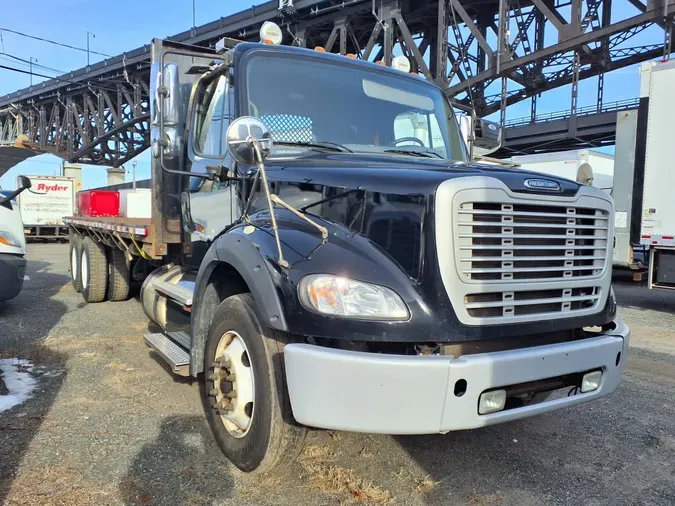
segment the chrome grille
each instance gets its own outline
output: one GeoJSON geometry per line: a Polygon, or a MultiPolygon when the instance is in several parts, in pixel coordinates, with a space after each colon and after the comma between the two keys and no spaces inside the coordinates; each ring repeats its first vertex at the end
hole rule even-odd
{"type": "Polygon", "coordinates": [[[584,185],[572,196],[556,195],[514,191],[499,180],[485,175],[449,179],[437,187],[435,206],[435,234],[440,273],[446,291],[459,321],[465,325],[497,325],[554,320],[591,315],[600,311],[605,304],[610,291],[611,275],[610,251],[613,232],[612,201],[604,192],[584,185]]]}
{"type": "Polygon", "coordinates": [[[569,207],[540,204],[525,204],[506,202],[470,202],[460,204],[457,213],[458,260],[460,271],[465,280],[478,282],[551,281],[571,278],[580,279],[597,276],[603,271],[607,257],[609,222],[609,213],[605,210],[581,207],[569,207]]]}
{"type": "Polygon", "coordinates": [[[600,288],[596,286],[585,288],[572,288],[553,290],[537,290],[513,292],[498,292],[471,294],[465,296],[465,306],[469,315],[475,318],[484,318],[507,317],[537,314],[542,315],[547,313],[574,312],[594,307],[600,297],[600,288]]]}

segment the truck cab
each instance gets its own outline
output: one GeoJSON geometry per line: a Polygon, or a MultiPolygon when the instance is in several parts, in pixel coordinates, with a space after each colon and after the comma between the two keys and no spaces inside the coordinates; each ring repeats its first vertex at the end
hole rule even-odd
{"type": "MultiPolygon", "coordinates": [[[[470,161],[451,106],[441,89],[398,64],[395,68],[311,49],[224,41],[220,52],[154,40],[151,85],[151,139],[153,159],[153,219],[146,232],[153,237],[139,247],[137,236],[116,235],[114,244],[128,253],[127,272],[145,273],[141,297],[146,314],[158,327],[144,339],[179,374],[200,377],[204,383],[206,414],[217,442],[228,458],[243,471],[265,471],[298,454],[308,427],[393,434],[430,434],[480,427],[543,413],[599,398],[615,390],[621,379],[629,335],[627,327],[615,319],[616,307],[611,285],[612,200],[602,191],[564,179],[470,161]]],[[[87,234],[87,220],[72,221],[76,235],[87,234]]],[[[94,234],[89,234],[87,251],[94,252],[94,234]]]]}

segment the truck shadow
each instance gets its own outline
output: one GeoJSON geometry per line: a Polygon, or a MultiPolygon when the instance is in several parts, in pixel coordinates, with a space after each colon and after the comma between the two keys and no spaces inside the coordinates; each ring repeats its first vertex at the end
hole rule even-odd
{"type": "Polygon", "coordinates": [[[25,359],[34,366],[30,373],[37,381],[31,397],[22,404],[0,413],[0,498],[0,504],[4,504],[18,472],[22,459],[45,420],[66,377],[66,356],[43,345],[41,341],[46,338],[68,309],[67,305],[53,298],[70,279],[66,276],[45,271],[51,264],[39,261],[29,261],[26,274],[30,279],[25,281],[22,292],[15,298],[0,304],[0,359],[25,359]]]}
{"type": "MultiPolygon", "coordinates": [[[[426,504],[534,505],[545,504],[577,504],[620,505],[652,503],[645,498],[672,490],[672,477],[666,479],[658,472],[670,457],[666,442],[671,433],[667,426],[669,407],[655,408],[663,399],[658,392],[645,391],[639,382],[625,381],[614,394],[590,403],[526,419],[475,430],[451,432],[445,435],[394,437],[396,441],[435,484],[424,497],[426,504]]],[[[673,504],[656,500],[653,504],[673,504]]]]}
{"type": "Polygon", "coordinates": [[[614,282],[613,284],[617,299],[618,305],[629,308],[642,309],[668,313],[675,313],[675,291],[671,290],[657,289],[649,290],[646,284],[632,282],[631,280],[624,282],[614,282]]]}
{"type": "Polygon", "coordinates": [[[120,497],[124,505],[138,505],[157,504],[165,505],[208,504],[223,501],[232,495],[234,483],[229,471],[230,466],[214,442],[207,423],[203,416],[180,416],[168,416],[162,422],[159,435],[153,442],[146,444],[136,456],[119,485],[120,497]]]}

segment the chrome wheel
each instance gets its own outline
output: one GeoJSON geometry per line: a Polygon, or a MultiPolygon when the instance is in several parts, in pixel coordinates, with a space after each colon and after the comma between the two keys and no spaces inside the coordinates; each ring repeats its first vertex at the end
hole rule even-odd
{"type": "Polygon", "coordinates": [[[81,269],[82,285],[83,289],[87,289],[89,282],[89,266],[86,260],[86,251],[83,250],[82,252],[80,265],[81,269]]]}
{"type": "Polygon", "coordinates": [[[239,438],[243,437],[248,433],[253,419],[255,388],[253,370],[249,353],[243,338],[235,331],[231,330],[225,333],[220,339],[217,346],[212,369],[212,374],[208,377],[214,387],[210,393],[216,400],[215,407],[224,426],[230,435],[239,438]]]}

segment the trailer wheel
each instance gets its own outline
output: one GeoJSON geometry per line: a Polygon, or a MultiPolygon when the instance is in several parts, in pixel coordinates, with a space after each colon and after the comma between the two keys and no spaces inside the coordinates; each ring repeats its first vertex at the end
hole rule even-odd
{"type": "Polygon", "coordinates": [[[69,256],[70,260],[71,282],[74,289],[78,294],[82,291],[81,270],[80,266],[82,246],[82,236],[75,233],[71,233],[70,242],[70,252],[69,256]]]}
{"type": "Polygon", "coordinates": [[[131,276],[130,267],[124,252],[115,247],[109,249],[109,270],[107,294],[110,301],[123,301],[129,299],[130,289],[130,282],[131,276]]]}
{"type": "Polygon", "coordinates": [[[108,277],[108,268],[106,255],[104,245],[95,242],[88,237],[83,240],[80,267],[82,287],[82,293],[86,302],[93,303],[101,302],[105,300],[108,277]]]}
{"type": "Polygon", "coordinates": [[[217,308],[209,330],[205,351],[204,405],[211,429],[219,446],[227,458],[242,471],[262,473],[294,460],[300,453],[308,429],[298,425],[293,418],[286,384],[283,360],[283,347],[289,341],[284,335],[264,327],[256,316],[255,301],[249,293],[229,297],[217,308]]]}

